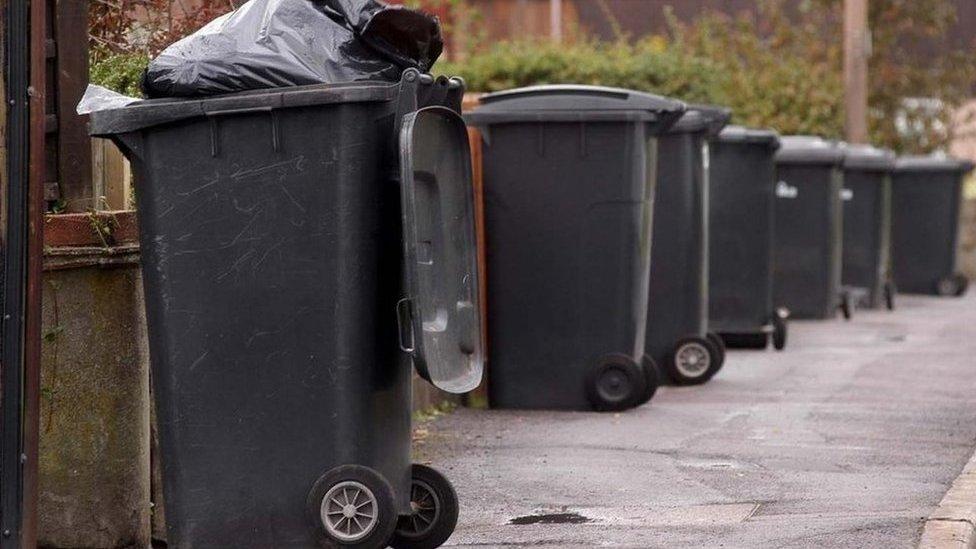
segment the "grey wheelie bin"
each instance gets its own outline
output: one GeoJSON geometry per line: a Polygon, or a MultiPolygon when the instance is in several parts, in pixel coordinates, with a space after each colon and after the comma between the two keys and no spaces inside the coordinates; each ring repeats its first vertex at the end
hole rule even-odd
{"type": "Polygon", "coordinates": [[[788,311],[782,307],[777,307],[773,299],[773,249],[775,166],[774,157],[780,146],[780,136],[774,131],[732,126],[723,130],[710,144],[709,205],[709,328],[720,335],[728,347],[765,349],[772,338],[775,349],[782,350],[786,345],[788,311]]]}
{"type": "Polygon", "coordinates": [[[866,145],[847,145],[844,163],[844,187],[842,193],[843,215],[843,238],[842,283],[859,307],[877,309],[883,306],[890,310],[894,308],[895,290],[891,275],[890,244],[891,175],[894,168],[895,156],[893,152],[866,145]]]}
{"type": "Polygon", "coordinates": [[[466,120],[480,128],[483,138],[489,377],[489,399],[493,407],[518,408],[623,410],[649,400],[657,386],[656,370],[642,362],[651,249],[650,232],[656,168],[657,135],[674,123],[685,109],[683,103],[643,93],[602,87],[562,85],[525,88],[487,95],[466,120]]]}
{"type": "Polygon", "coordinates": [[[682,118],[660,138],[658,146],[659,158],[653,222],[652,266],[649,284],[648,315],[645,343],[646,360],[658,365],[665,375],[663,381],[680,385],[700,384],[709,381],[719,370],[724,360],[724,345],[719,336],[708,331],[708,269],[709,139],[717,134],[729,121],[730,111],[721,108],[696,106],[689,109],[682,118]]]}
{"type": "Polygon", "coordinates": [[[424,378],[446,391],[464,392],[478,385],[482,373],[469,153],[465,126],[457,111],[464,86],[460,80],[434,79],[410,69],[399,83],[362,83],[270,89],[195,100],[157,99],[91,115],[91,134],[111,137],[131,160],[139,188],[138,208],[150,351],[159,424],[169,546],[186,547],[434,547],[446,540],[456,524],[457,498],[449,482],[435,470],[410,463],[411,363],[424,378]]]}
{"type": "Polygon", "coordinates": [[[973,163],[943,156],[903,157],[898,159],[893,179],[892,204],[892,257],[894,281],[899,292],[946,296],[962,296],[968,288],[969,280],[957,270],[957,261],[962,184],[965,176],[974,169],[973,163]]]}
{"type": "Polygon", "coordinates": [[[782,138],[782,145],[776,156],[777,180],[775,189],[774,234],[774,302],[788,309],[792,318],[807,319],[825,319],[834,317],[839,308],[849,320],[853,305],[848,294],[841,289],[842,263],[842,228],[843,220],[841,204],[844,150],[838,143],[811,136],[787,136],[782,138]]]}

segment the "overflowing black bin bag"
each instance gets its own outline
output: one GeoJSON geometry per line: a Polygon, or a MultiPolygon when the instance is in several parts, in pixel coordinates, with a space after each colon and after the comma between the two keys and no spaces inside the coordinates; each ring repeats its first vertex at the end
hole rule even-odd
{"type": "Polygon", "coordinates": [[[377,0],[251,0],[238,9],[214,20],[195,33],[171,45],[149,63],[141,86],[148,97],[196,97],[248,90],[311,84],[359,81],[398,81],[403,70],[414,67],[426,73],[444,49],[437,17],[399,6],[390,6],[377,0]]]}

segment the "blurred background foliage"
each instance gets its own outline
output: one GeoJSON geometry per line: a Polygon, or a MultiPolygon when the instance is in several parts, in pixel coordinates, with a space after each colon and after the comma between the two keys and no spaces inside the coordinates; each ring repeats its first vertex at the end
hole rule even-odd
{"type": "MultiPolygon", "coordinates": [[[[783,133],[810,133],[838,139],[843,137],[842,0],[806,0],[797,11],[784,9],[779,0],[757,0],[762,6],[760,18],[704,12],[692,23],[682,23],[666,12],[668,33],[637,39],[619,33],[615,41],[596,41],[578,30],[569,29],[561,45],[540,37],[495,42],[480,34],[479,13],[463,0],[406,0],[406,4],[432,11],[441,17],[452,51],[436,66],[436,72],[464,76],[471,91],[487,92],[520,86],[550,83],[579,83],[623,87],[681,98],[687,101],[721,104],[734,108],[736,123],[774,128],[783,133]]],[[[925,152],[944,149],[952,137],[950,118],[958,105],[973,95],[976,67],[969,51],[943,51],[922,62],[906,53],[913,43],[939,36],[956,20],[952,4],[939,0],[871,0],[872,51],[870,62],[870,127],[873,142],[903,152],[925,152]]],[[[234,7],[232,0],[208,0],[188,18],[146,17],[145,12],[172,13],[180,0],[120,0],[130,4],[128,10],[113,10],[115,0],[95,0],[92,4],[92,81],[132,95],[138,92],[137,82],[147,61],[166,45],[234,7]]]]}

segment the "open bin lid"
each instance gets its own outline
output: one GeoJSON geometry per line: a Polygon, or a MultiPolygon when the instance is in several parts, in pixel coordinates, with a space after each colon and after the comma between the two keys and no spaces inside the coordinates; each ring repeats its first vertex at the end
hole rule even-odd
{"type": "Polygon", "coordinates": [[[781,147],[778,151],[775,159],[777,163],[786,164],[815,164],[840,165],[844,159],[844,149],[836,142],[827,140],[817,136],[797,136],[785,136],[781,138],[781,147]]]}
{"type": "Polygon", "coordinates": [[[440,389],[454,393],[462,393],[475,389],[481,381],[484,361],[481,337],[476,242],[474,230],[474,203],[470,151],[465,124],[458,114],[444,107],[427,107],[405,116],[400,135],[401,187],[406,297],[398,304],[398,318],[401,323],[401,347],[411,355],[418,373],[440,389]]]}
{"type": "Polygon", "coordinates": [[[480,98],[480,106],[472,112],[465,115],[465,120],[475,125],[486,126],[493,124],[520,122],[575,122],[598,121],[640,121],[652,123],[658,131],[663,131],[672,126],[687,109],[683,102],[648,93],[609,87],[581,85],[544,85],[527,87],[488,94],[480,98]]]}
{"type": "Polygon", "coordinates": [[[895,155],[893,151],[863,144],[844,144],[845,153],[844,166],[847,169],[863,171],[890,171],[894,169],[895,163],[895,155]]]}
{"type": "Polygon", "coordinates": [[[681,133],[704,132],[709,138],[719,134],[722,130],[731,120],[732,112],[729,108],[709,105],[689,105],[688,109],[680,119],[669,129],[667,133],[681,133]]]}
{"type": "Polygon", "coordinates": [[[911,156],[899,157],[895,163],[895,171],[926,172],[956,172],[967,173],[973,170],[976,166],[973,162],[956,158],[942,154],[935,154],[924,156],[911,156]]]}
{"type": "Polygon", "coordinates": [[[735,126],[728,126],[723,129],[717,137],[718,141],[724,143],[753,144],[765,145],[777,150],[780,146],[780,138],[778,133],[772,130],[751,128],[737,125],[735,126]]]}

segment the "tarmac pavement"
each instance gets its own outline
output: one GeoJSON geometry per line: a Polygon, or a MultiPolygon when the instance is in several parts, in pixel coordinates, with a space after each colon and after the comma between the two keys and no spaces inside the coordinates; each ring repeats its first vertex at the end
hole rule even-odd
{"type": "Polygon", "coordinates": [[[455,484],[462,504],[459,525],[448,545],[561,547],[586,546],[660,547],[916,547],[925,522],[976,448],[976,293],[960,300],[899,296],[897,311],[858,311],[853,321],[793,322],[787,351],[730,351],[724,369],[706,386],[686,388],[663,387],[648,405],[622,414],[477,410],[460,409],[431,423],[417,448],[418,457],[443,471],[455,484]]]}

